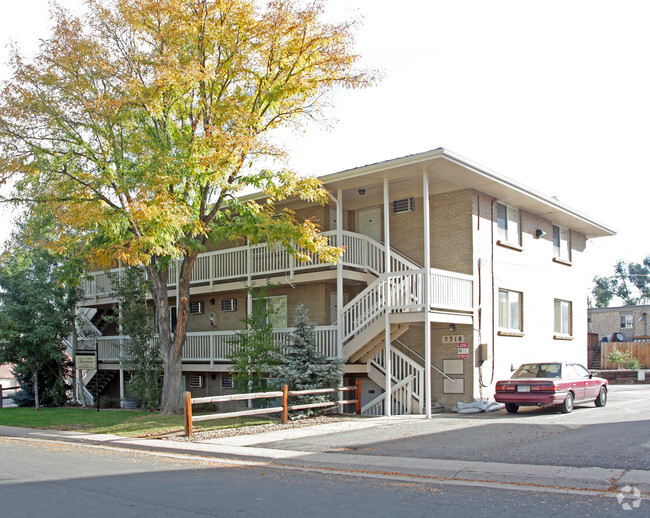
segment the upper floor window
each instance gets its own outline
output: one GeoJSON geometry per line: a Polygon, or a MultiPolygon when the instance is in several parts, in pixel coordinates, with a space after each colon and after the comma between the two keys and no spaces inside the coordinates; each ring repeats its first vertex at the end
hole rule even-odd
{"type": "Polygon", "coordinates": [[[572,303],[569,301],[554,299],[554,331],[556,335],[572,336],[572,303]]]}
{"type": "Polygon", "coordinates": [[[522,317],[522,293],[508,290],[499,290],[499,327],[504,330],[508,331],[523,332],[522,317]]]}
{"type": "Polygon", "coordinates": [[[498,239],[503,242],[519,246],[521,246],[520,223],[520,219],[519,210],[499,203],[498,202],[497,209],[498,239]]]}
{"type": "Polygon", "coordinates": [[[554,257],[567,261],[571,261],[570,252],[570,245],[569,234],[569,230],[555,225],[553,227],[553,239],[554,257]]]}
{"type": "Polygon", "coordinates": [[[633,326],[633,315],[629,314],[621,314],[620,317],[620,327],[623,328],[632,328],[633,326]]]}
{"type": "Polygon", "coordinates": [[[258,321],[258,326],[262,326],[269,324],[274,328],[286,328],[288,325],[288,316],[287,295],[281,295],[254,299],[253,304],[253,315],[258,321]]]}

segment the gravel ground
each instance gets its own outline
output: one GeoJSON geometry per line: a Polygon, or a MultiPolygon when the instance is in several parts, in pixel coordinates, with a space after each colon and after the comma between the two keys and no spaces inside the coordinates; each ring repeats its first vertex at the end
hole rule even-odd
{"type": "Polygon", "coordinates": [[[253,434],[306,427],[343,421],[353,419],[357,419],[360,417],[355,417],[339,415],[329,415],[325,416],[319,416],[295,420],[283,425],[280,421],[267,424],[254,426],[248,426],[201,432],[194,432],[190,438],[186,437],[182,434],[178,434],[162,437],[160,439],[183,442],[192,442],[241,435],[253,434]]]}

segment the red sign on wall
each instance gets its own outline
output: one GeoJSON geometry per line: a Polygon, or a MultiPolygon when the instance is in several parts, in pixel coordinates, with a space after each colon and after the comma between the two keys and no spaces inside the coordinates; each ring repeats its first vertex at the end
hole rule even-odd
{"type": "Polygon", "coordinates": [[[469,343],[459,343],[458,346],[458,358],[461,359],[468,359],[469,357],[469,343]]]}

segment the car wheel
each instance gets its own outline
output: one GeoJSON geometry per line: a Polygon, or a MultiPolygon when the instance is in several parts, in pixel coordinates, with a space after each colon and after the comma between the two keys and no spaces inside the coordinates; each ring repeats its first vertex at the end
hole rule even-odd
{"type": "Polygon", "coordinates": [[[571,413],[573,409],[574,405],[574,397],[572,392],[568,392],[568,393],[565,400],[560,406],[560,411],[563,413],[571,413]]]}
{"type": "Polygon", "coordinates": [[[512,403],[507,403],[506,402],[505,407],[508,413],[513,414],[517,413],[519,408],[519,405],[512,403]]]}
{"type": "Polygon", "coordinates": [[[603,385],[600,390],[598,396],[595,400],[595,403],[596,407],[603,407],[606,405],[607,401],[607,390],[603,385]]]}

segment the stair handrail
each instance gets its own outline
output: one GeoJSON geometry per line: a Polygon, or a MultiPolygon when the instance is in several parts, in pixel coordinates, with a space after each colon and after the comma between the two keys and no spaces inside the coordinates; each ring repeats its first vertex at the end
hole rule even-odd
{"type": "MultiPolygon", "coordinates": [[[[412,381],[416,377],[413,375],[409,375],[397,383],[391,386],[391,399],[393,394],[406,385],[412,381]]],[[[374,398],[369,402],[362,406],[361,413],[376,405],[387,396],[385,391],[374,398]]]]}
{"type": "MultiPolygon", "coordinates": [[[[342,341],[344,343],[377,320],[387,310],[394,312],[396,307],[398,313],[407,309],[398,305],[389,304],[386,295],[386,286],[388,282],[405,281],[408,277],[417,276],[424,276],[424,269],[401,272],[392,272],[388,274],[383,274],[374,281],[343,307],[343,321],[344,327],[342,341]],[[351,313],[356,310],[356,314],[351,313]]],[[[421,306],[419,301],[410,296],[409,308],[413,308],[421,306]]]]}
{"type": "MultiPolygon", "coordinates": [[[[422,392],[423,388],[421,385],[423,381],[424,368],[415,361],[397,349],[392,349],[391,352],[398,360],[401,360],[408,364],[413,370],[417,372],[418,382],[415,390],[413,390],[413,397],[421,402],[423,398],[422,392]]],[[[385,363],[380,362],[383,358],[383,350],[380,351],[371,358],[370,363],[386,377],[385,363]]],[[[396,382],[400,381],[393,371],[391,374],[391,380],[396,382]]],[[[397,368],[397,361],[394,360],[390,362],[393,369],[397,368]]]]}
{"type": "MultiPolygon", "coordinates": [[[[424,362],[426,361],[424,358],[401,341],[398,339],[393,340],[395,341],[414,355],[416,356],[424,362]]],[[[449,377],[449,376],[439,369],[432,363],[431,362],[431,367],[443,376],[454,383],[457,381],[453,379],[449,377]]]]}

